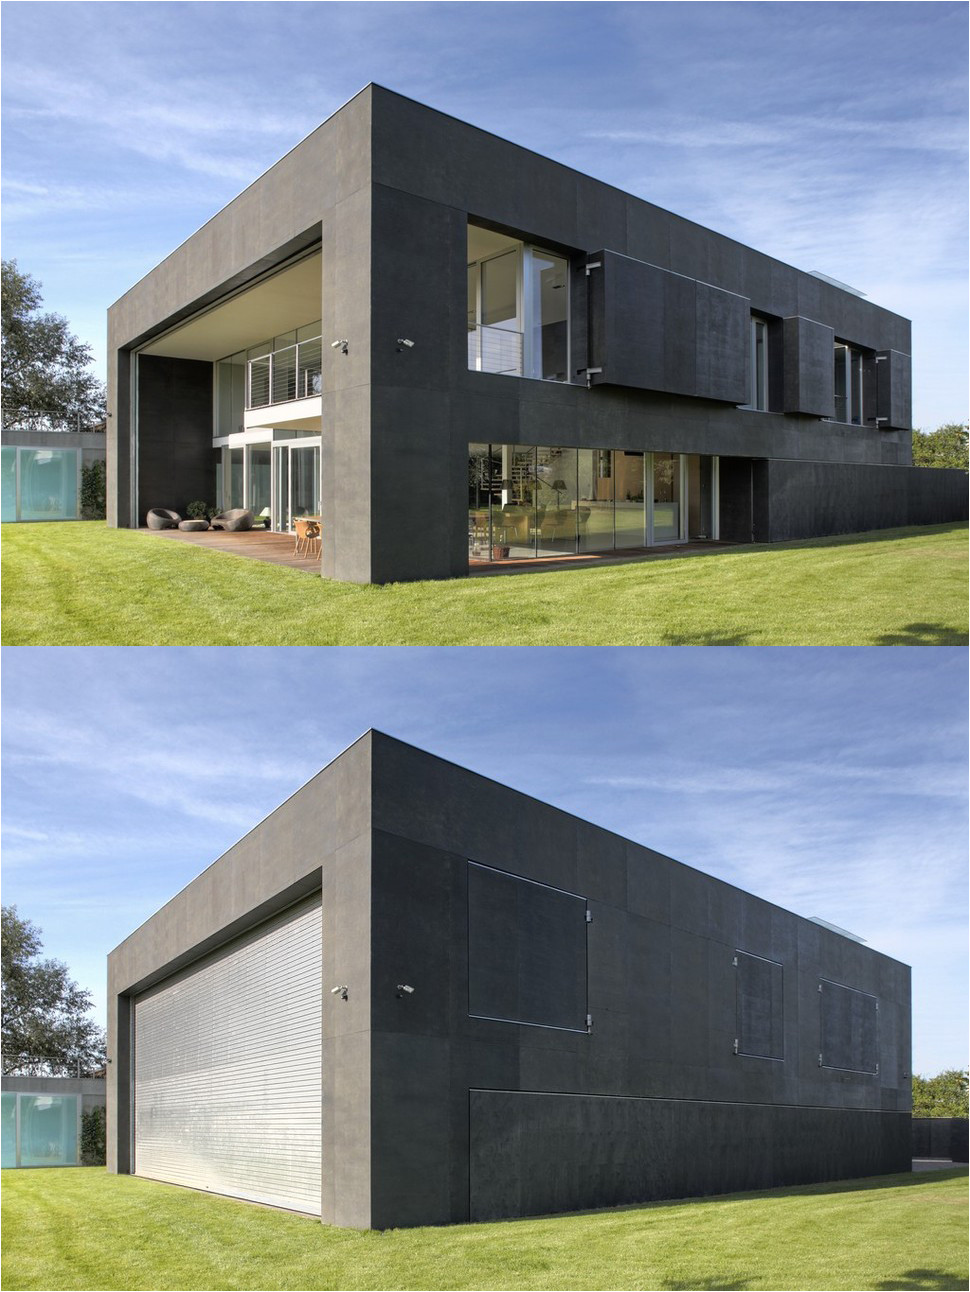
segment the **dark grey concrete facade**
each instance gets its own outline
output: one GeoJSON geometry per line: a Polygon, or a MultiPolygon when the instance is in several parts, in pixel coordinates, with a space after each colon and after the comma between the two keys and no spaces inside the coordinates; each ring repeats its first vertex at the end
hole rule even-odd
{"type": "Polygon", "coordinates": [[[968,1159],[968,1118],[928,1117],[912,1117],[912,1154],[914,1158],[924,1158],[950,1160],[956,1163],[966,1163],[968,1159]]]}
{"type": "MultiPolygon", "coordinates": [[[[160,382],[138,349],[316,245],[322,248],[323,575],[349,581],[374,582],[459,575],[468,571],[467,450],[471,441],[730,456],[752,466],[775,461],[839,465],[911,467],[909,321],[828,283],[591,178],[379,87],[369,85],[119,300],[109,312],[109,521],[134,526],[147,508],[214,493],[215,468],[202,392],[175,394],[176,370],[160,382]],[[570,369],[568,382],[549,382],[469,370],[465,323],[468,222],[538,243],[569,258],[570,369]],[[824,421],[834,413],[832,349],[837,338],[865,352],[866,424],[824,421]],[[769,412],[738,408],[748,397],[748,320],[753,312],[768,322],[770,343],[769,412]],[[329,337],[349,339],[347,354],[328,348],[329,337]],[[401,335],[415,340],[410,350],[395,344],[401,335]]],[[[854,486],[840,487],[837,530],[825,529],[825,505],[800,502],[801,537],[904,524],[913,511],[939,523],[966,516],[966,492],[943,490],[924,469],[880,493],[881,508],[854,509],[854,486]]],[[[792,473],[788,488],[810,490],[818,484],[792,473]]],[[[721,503],[733,516],[737,499],[721,503]]]]}
{"type": "Polygon", "coordinates": [[[109,956],[109,1169],[125,1172],[131,1166],[131,998],[308,892],[323,891],[323,1220],[337,1225],[377,1228],[482,1219],[907,1170],[910,1162],[910,969],[847,938],[592,824],[373,731],[347,750],[128,938],[109,956]],[[329,989],[346,983],[347,1000],[329,989]]]}

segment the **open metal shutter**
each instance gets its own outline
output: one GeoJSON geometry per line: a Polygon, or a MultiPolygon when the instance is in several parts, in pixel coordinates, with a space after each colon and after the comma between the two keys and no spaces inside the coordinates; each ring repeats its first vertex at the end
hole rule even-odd
{"type": "Polygon", "coordinates": [[[141,1175],[319,1215],[321,1204],[321,958],[322,912],[319,895],[280,914],[136,998],[134,1014],[134,1171],[141,1175]]]}

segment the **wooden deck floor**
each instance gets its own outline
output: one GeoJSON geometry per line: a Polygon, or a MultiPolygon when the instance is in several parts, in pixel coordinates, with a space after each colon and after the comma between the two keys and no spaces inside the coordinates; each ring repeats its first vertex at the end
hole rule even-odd
{"type": "Polygon", "coordinates": [[[305,571],[320,575],[320,555],[309,557],[294,554],[294,535],[257,530],[234,532],[215,530],[188,532],[172,529],[155,531],[142,528],[141,532],[162,540],[186,542],[215,551],[227,552],[234,555],[305,571]]]}

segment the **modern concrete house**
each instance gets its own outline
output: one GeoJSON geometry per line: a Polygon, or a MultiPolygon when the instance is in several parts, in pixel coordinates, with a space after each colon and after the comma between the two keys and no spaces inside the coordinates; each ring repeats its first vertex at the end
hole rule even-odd
{"type": "Polygon", "coordinates": [[[378,1228],[487,1219],[902,1171],[910,1168],[910,970],[841,931],[807,920],[620,836],[372,730],[350,747],[124,941],[109,957],[108,1168],[300,1210],[341,1226],[378,1228]]]}
{"type": "Polygon", "coordinates": [[[193,499],[267,515],[274,529],[288,531],[300,515],[322,518],[322,574],[344,581],[377,582],[462,575],[476,561],[597,553],[692,540],[774,541],[965,517],[965,475],[911,467],[910,324],[840,283],[796,269],[607,185],[373,84],[332,116],[122,297],[109,311],[109,523],[137,527],[151,507],[183,508],[193,499]]]}

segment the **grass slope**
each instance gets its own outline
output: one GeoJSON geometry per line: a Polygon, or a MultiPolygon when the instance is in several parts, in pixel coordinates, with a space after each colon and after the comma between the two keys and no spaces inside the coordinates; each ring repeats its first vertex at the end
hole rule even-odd
{"type": "Polygon", "coordinates": [[[709,554],[621,565],[372,587],[333,583],[304,573],[92,522],[3,526],[4,645],[958,645],[967,643],[965,526],[937,526],[780,545],[715,549],[709,554]]]}
{"type": "Polygon", "coordinates": [[[967,1289],[967,1197],[965,1168],[575,1215],[488,1224],[365,1233],[323,1227],[314,1220],[131,1177],[107,1175],[102,1168],[4,1171],[4,1288],[25,1289],[967,1289]]]}

